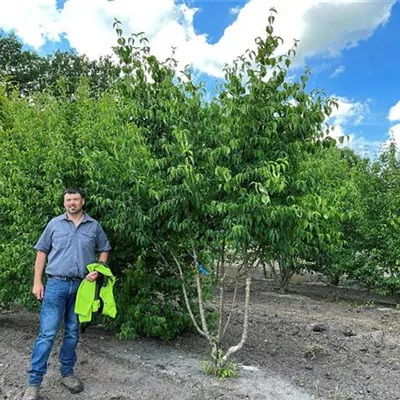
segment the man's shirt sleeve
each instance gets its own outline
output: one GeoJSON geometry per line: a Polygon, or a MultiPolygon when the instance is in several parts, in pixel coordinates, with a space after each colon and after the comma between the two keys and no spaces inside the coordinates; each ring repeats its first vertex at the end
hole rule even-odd
{"type": "Polygon", "coordinates": [[[102,228],[100,224],[97,225],[96,244],[96,250],[99,252],[108,252],[111,250],[111,246],[107,237],[102,228]]]}
{"type": "Polygon", "coordinates": [[[53,230],[50,222],[46,227],[35,246],[34,247],[36,250],[45,252],[47,255],[50,251],[52,246],[52,234],[53,230]]]}

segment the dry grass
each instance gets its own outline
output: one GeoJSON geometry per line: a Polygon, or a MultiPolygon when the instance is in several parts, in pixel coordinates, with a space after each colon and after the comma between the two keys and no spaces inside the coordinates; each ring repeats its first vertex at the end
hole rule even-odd
{"type": "Polygon", "coordinates": [[[319,358],[330,355],[328,349],[318,344],[312,344],[306,346],[304,352],[304,356],[308,361],[312,361],[318,358],[319,358]]]}

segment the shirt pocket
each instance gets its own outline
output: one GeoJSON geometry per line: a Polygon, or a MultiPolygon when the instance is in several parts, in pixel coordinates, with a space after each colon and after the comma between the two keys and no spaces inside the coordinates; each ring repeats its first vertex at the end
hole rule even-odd
{"type": "Polygon", "coordinates": [[[62,231],[58,231],[53,234],[52,241],[52,247],[53,247],[57,249],[63,249],[69,246],[71,240],[71,236],[68,232],[62,231]]]}
{"type": "Polygon", "coordinates": [[[81,239],[84,246],[85,247],[93,248],[93,250],[95,246],[96,236],[95,232],[82,232],[81,235],[81,239]]]}

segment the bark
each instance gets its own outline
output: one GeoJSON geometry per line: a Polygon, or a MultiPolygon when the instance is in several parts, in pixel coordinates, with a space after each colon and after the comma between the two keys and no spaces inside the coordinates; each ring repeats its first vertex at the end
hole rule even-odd
{"type": "Polygon", "coordinates": [[[222,364],[226,363],[232,355],[240,350],[243,346],[247,338],[248,334],[248,323],[250,308],[250,297],[251,281],[251,276],[250,269],[248,269],[248,274],[246,278],[246,293],[245,298],[244,315],[243,330],[241,339],[239,343],[235,346],[231,346],[222,358],[222,364]]]}
{"type": "Polygon", "coordinates": [[[219,275],[220,274],[221,278],[219,278],[219,294],[220,298],[219,305],[218,328],[216,342],[219,343],[223,334],[222,331],[222,327],[224,311],[225,303],[225,298],[224,296],[225,290],[224,284],[225,286],[225,276],[226,278],[225,271],[225,242],[224,240],[220,259],[221,260],[220,267],[218,270],[219,275]]]}
{"type": "Polygon", "coordinates": [[[197,322],[192,311],[187,293],[182,269],[179,262],[173,253],[172,255],[177,265],[180,275],[182,283],[182,288],[184,296],[186,306],[190,317],[195,327],[200,334],[208,339],[205,333],[200,327],[197,322]]]}

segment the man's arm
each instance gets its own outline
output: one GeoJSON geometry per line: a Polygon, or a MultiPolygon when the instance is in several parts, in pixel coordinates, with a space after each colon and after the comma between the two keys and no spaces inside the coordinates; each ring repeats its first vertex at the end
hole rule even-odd
{"type": "MultiPolygon", "coordinates": [[[[98,262],[101,262],[107,264],[108,259],[109,255],[109,251],[111,250],[111,247],[107,237],[104,232],[100,224],[97,224],[96,245],[96,250],[99,251],[98,262]]],[[[97,279],[99,275],[97,271],[92,272],[86,275],[86,279],[90,281],[93,281],[97,279]]]]}
{"type": "MultiPolygon", "coordinates": [[[[101,252],[99,253],[98,262],[102,262],[106,264],[108,260],[109,254],[109,252],[101,252]]],[[[85,278],[86,279],[90,281],[93,281],[97,279],[99,275],[100,274],[96,271],[94,271],[92,272],[87,274],[85,278]]]]}
{"type": "Polygon", "coordinates": [[[32,292],[38,300],[42,300],[44,295],[44,287],[42,283],[42,277],[46,262],[47,258],[47,253],[46,253],[42,251],[38,251],[36,257],[35,265],[34,282],[32,292]]]}
{"type": "Polygon", "coordinates": [[[99,254],[98,261],[100,262],[107,263],[108,261],[109,256],[109,252],[100,252],[99,254]]]}

